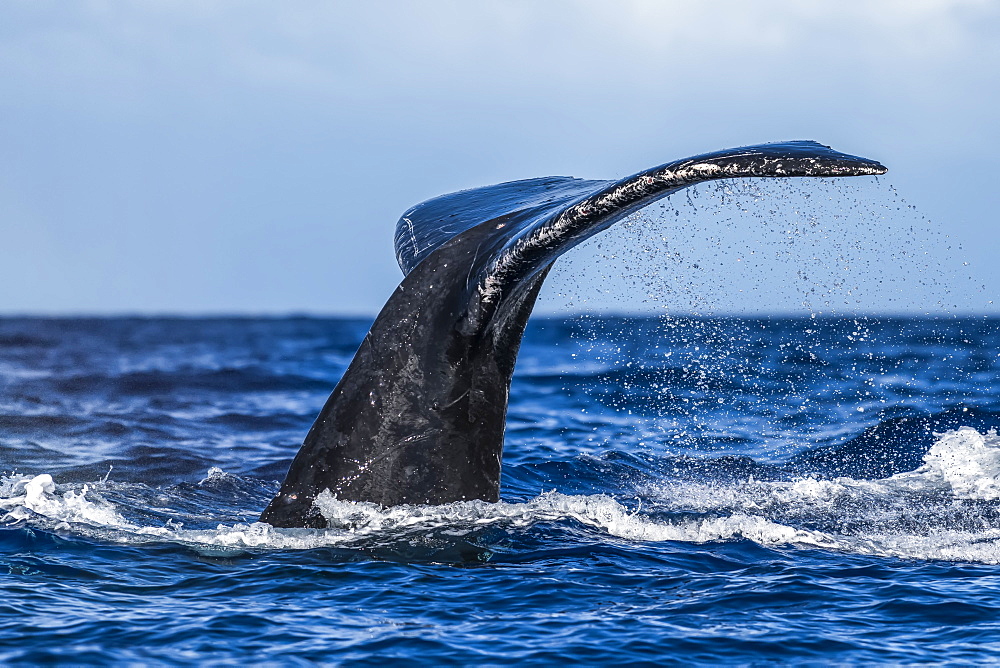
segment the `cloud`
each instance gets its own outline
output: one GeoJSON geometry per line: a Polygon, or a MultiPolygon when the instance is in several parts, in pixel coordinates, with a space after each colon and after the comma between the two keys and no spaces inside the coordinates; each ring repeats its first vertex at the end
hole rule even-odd
{"type": "MultiPolygon", "coordinates": [[[[747,71],[749,79],[768,80],[783,72],[844,70],[844,65],[867,65],[851,74],[860,80],[919,69],[940,70],[972,56],[997,58],[997,46],[985,24],[997,25],[998,11],[994,3],[967,0],[950,2],[808,3],[784,1],[665,2],[632,0],[623,2],[375,3],[155,2],[20,3],[6,6],[1,60],[6,80],[33,81],[22,93],[66,94],[114,101],[114,91],[137,90],[196,93],[210,96],[234,88],[337,99],[384,95],[433,95],[458,88],[473,96],[553,90],[566,94],[585,86],[614,89],[616,84],[661,92],[667,80],[704,80],[706,74],[731,68],[747,71]]],[[[905,77],[899,76],[895,85],[906,86],[905,77]]]]}

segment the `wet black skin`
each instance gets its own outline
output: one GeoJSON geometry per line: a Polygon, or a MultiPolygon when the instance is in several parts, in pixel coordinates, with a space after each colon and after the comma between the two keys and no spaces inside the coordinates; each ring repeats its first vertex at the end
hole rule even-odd
{"type": "Polygon", "coordinates": [[[308,433],[278,493],[263,512],[260,520],[279,527],[326,527],[326,522],[312,502],[325,489],[340,500],[372,502],[380,505],[439,504],[472,499],[498,501],[505,420],[511,378],[524,329],[545,276],[558,256],[633,212],[684,187],[709,180],[739,177],[853,176],[881,174],[886,169],[876,162],[839,153],[813,142],[790,142],[732,149],[669,163],[616,182],[551,177],[502,184],[443,196],[414,207],[399,220],[395,241],[397,257],[407,275],[383,308],[347,370],[308,433]]]}

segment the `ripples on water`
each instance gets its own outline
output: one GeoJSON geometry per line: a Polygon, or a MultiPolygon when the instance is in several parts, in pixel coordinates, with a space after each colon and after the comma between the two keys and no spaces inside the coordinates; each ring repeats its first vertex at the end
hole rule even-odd
{"type": "Polygon", "coordinates": [[[0,543],[0,661],[135,662],[468,662],[781,661],[996,661],[1000,653],[1000,437],[991,431],[1000,421],[997,320],[719,319],[622,319],[532,320],[511,391],[502,502],[384,509],[322,498],[329,530],[277,530],[255,522],[303,436],[364,335],[368,321],[306,319],[0,319],[0,543]]]}

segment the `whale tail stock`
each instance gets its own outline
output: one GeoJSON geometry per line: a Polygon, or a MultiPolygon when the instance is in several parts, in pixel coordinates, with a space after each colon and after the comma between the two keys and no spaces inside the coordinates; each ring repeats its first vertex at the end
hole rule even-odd
{"type": "Polygon", "coordinates": [[[403,214],[396,227],[395,252],[405,277],[381,311],[348,368],[304,440],[279,491],[261,515],[261,521],[283,527],[323,527],[327,524],[313,502],[324,490],[341,500],[373,502],[385,506],[404,504],[436,504],[475,499],[498,501],[504,428],[510,382],[524,327],[548,270],[561,254],[648,204],[681,189],[704,181],[742,177],[808,177],[877,175],[887,171],[877,162],[840,153],[809,140],[730,149],[672,162],[617,181],[591,181],[565,177],[529,179],[447,194],[417,205],[403,214]]]}

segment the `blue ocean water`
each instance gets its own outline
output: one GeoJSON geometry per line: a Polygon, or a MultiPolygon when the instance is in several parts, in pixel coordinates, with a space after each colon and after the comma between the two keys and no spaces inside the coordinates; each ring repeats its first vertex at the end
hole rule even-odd
{"type": "Polygon", "coordinates": [[[324,499],[329,530],[279,530],[255,523],[307,430],[367,330],[369,321],[341,319],[0,319],[0,648],[0,663],[289,663],[410,664],[893,662],[996,662],[1000,656],[1000,436],[1000,321],[985,318],[889,319],[838,318],[760,319],[606,318],[532,319],[512,383],[501,502],[385,509],[324,499]]]}

